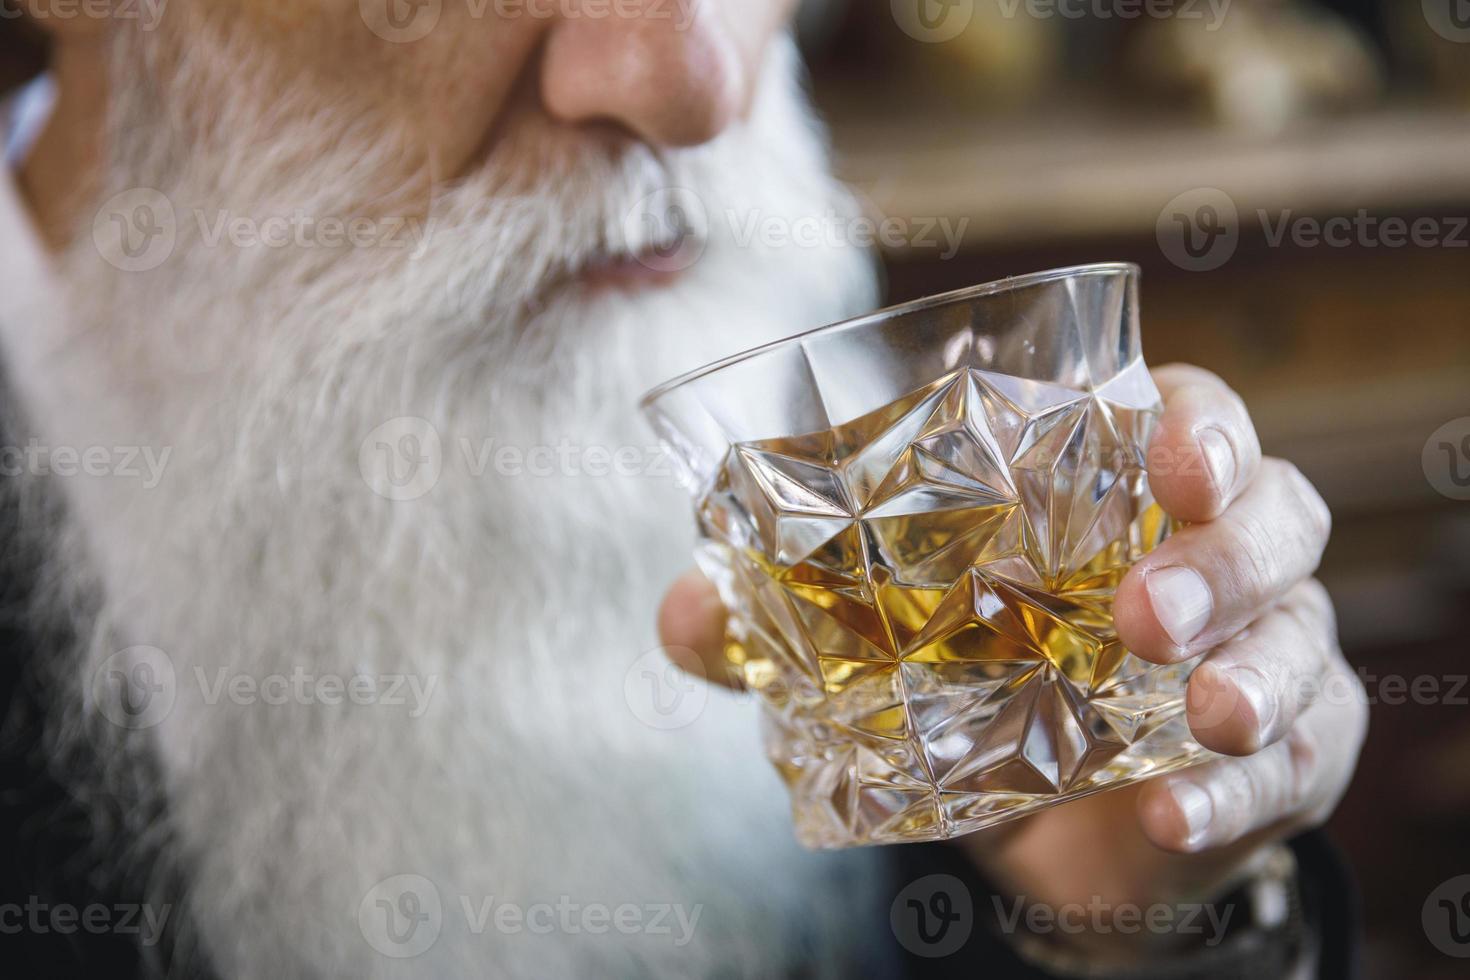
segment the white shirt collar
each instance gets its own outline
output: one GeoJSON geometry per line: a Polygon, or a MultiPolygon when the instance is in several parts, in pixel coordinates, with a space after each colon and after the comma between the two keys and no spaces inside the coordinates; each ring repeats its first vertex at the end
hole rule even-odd
{"type": "Polygon", "coordinates": [[[10,167],[18,167],[49,118],[56,100],[55,83],[49,74],[42,74],[19,89],[8,99],[0,113],[0,129],[3,133],[4,162],[10,167]]]}
{"type": "Polygon", "coordinates": [[[18,374],[33,365],[44,324],[55,322],[47,314],[54,292],[54,264],[20,192],[15,170],[48,115],[55,94],[49,78],[43,76],[0,104],[0,132],[5,138],[3,159],[0,163],[0,271],[0,360],[5,368],[18,374]]]}

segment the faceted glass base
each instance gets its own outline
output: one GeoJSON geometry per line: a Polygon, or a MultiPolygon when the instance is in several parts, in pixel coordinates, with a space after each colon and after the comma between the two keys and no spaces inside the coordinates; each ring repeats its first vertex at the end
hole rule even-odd
{"type": "MultiPolygon", "coordinates": [[[[923,382],[838,424],[765,438],[727,438],[771,424],[723,412],[719,433],[691,425],[706,447],[669,425],[660,427],[696,480],[701,563],[732,613],[726,656],[732,672],[763,701],[768,754],[791,790],[798,839],[813,848],[942,839],[1194,763],[1207,755],[1189,736],[1182,706],[1190,665],[1155,667],[1128,653],[1113,631],[1112,596],[1126,570],[1167,535],[1170,523],[1148,492],[1142,455],[1160,408],[1157,392],[1136,348],[1130,274],[1111,270],[1068,284],[1059,308],[1051,279],[1003,296],[1023,324],[1053,326],[1062,338],[1038,371],[1034,345],[1016,364],[1028,377],[988,369],[1003,358],[979,355],[975,305],[993,294],[966,298],[966,317],[943,327],[958,353],[941,373],[922,366],[923,382]],[[1092,330],[1082,312],[1099,316],[1104,326],[1092,330]],[[1039,307],[1053,318],[1026,317],[1039,307]]],[[[825,356],[849,370],[846,386],[864,385],[863,365],[892,392],[896,379],[893,331],[876,342],[859,325],[825,356]]],[[[830,368],[815,340],[803,348],[808,380],[830,368]]],[[[704,394],[699,401],[711,417],[732,398],[704,394]]],[[[929,351],[929,343],[906,332],[903,343],[929,351]]],[[[828,413],[837,399],[825,388],[819,401],[828,413]]],[[[1006,340],[1021,343],[1032,335],[1010,328],[1006,340]]]]}

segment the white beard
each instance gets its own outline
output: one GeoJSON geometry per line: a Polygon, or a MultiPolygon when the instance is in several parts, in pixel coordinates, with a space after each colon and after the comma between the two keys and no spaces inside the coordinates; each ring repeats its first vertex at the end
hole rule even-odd
{"type": "Polygon", "coordinates": [[[97,581],[102,604],[73,684],[70,729],[139,747],[155,762],[169,821],[165,855],[186,884],[193,939],[224,977],[776,976],[797,956],[836,971],[855,945],[853,915],[866,910],[872,855],[805,855],[793,845],[784,792],[758,747],[754,703],[715,694],[689,726],[662,732],[643,722],[624,693],[629,666],[657,645],[651,621],[662,590],[689,561],[688,501],[667,476],[506,475],[493,456],[499,447],[636,447],[641,465],[651,440],[634,407],[642,389],[707,360],[870,307],[875,287],[868,259],[853,248],[737,247],[725,212],[792,218],[846,208],[795,85],[795,55],[781,47],[749,123],[708,147],[664,159],[637,149],[615,159],[531,122],[517,128],[480,175],[435,200],[428,252],[203,247],[192,212],[354,214],[353,166],[369,169],[374,151],[344,134],[298,131],[232,108],[211,136],[188,146],[142,83],[118,100],[109,188],[158,187],[176,208],[179,243],[158,270],[125,274],[100,261],[87,233],[61,269],[72,295],[64,329],[47,322],[4,338],[31,431],[47,445],[172,447],[161,483],[123,477],[59,479],[77,543],[66,574],[97,581]],[[534,299],[547,275],[592,253],[640,197],[668,183],[695,190],[710,207],[711,240],[705,256],[674,286],[658,292],[590,297],[565,289],[534,299]],[[402,416],[427,420],[442,440],[442,474],[427,494],[397,502],[372,491],[358,463],[365,438],[379,425],[402,416]],[[114,707],[90,677],[114,652],[141,643],[163,650],[175,693],[167,715],[137,732],[95,721],[114,707]],[[408,675],[407,704],[263,703],[229,695],[228,680],[306,673],[317,678],[408,675]],[[441,901],[437,940],[412,959],[383,955],[368,936],[398,893],[373,886],[398,874],[429,882],[441,901]],[[519,928],[497,928],[496,908],[560,901],[578,910],[519,928]],[[341,149],[269,170],[266,150],[306,141],[341,149]],[[637,905],[643,929],[624,932],[581,912],[637,905]],[[648,905],[680,907],[656,929],[648,905]]]}

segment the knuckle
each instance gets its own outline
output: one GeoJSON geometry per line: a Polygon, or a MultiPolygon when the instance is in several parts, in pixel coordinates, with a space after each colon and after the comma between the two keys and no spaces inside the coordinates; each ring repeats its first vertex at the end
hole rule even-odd
{"type": "Polygon", "coordinates": [[[1345,661],[1342,666],[1342,670],[1350,680],[1350,689],[1352,694],[1348,708],[1348,715],[1351,727],[1350,743],[1352,750],[1352,755],[1355,759],[1366,739],[1370,719],[1369,698],[1367,691],[1362,681],[1355,672],[1347,669],[1345,661]]]}
{"type": "Polygon", "coordinates": [[[1203,367],[1183,362],[1175,362],[1156,368],[1155,374],[1163,378],[1181,385],[1208,386],[1229,390],[1227,385],[1217,374],[1203,367]]]}
{"type": "Polygon", "coordinates": [[[1310,652],[1313,663],[1320,669],[1328,664],[1330,656],[1336,652],[1336,627],[1335,611],[1325,588],[1316,579],[1309,579],[1295,587],[1279,608],[1296,630],[1292,640],[1310,652]]]}
{"type": "Polygon", "coordinates": [[[1222,382],[1218,395],[1222,400],[1222,416],[1234,438],[1232,441],[1238,452],[1244,448],[1254,450],[1257,440],[1254,424],[1248,406],[1240,395],[1222,382]]]}
{"type": "Polygon", "coordinates": [[[1296,809],[1308,797],[1308,793],[1319,767],[1322,746],[1318,737],[1310,726],[1298,725],[1286,741],[1288,765],[1288,774],[1285,783],[1287,808],[1296,809]]]}
{"type": "Polygon", "coordinates": [[[1273,638],[1270,632],[1261,630],[1262,623],[1258,621],[1243,628],[1218,648],[1214,656],[1210,658],[1211,662],[1232,670],[1244,665],[1268,662],[1274,659],[1272,654],[1273,638]]]}
{"type": "Polygon", "coordinates": [[[1257,816],[1267,795],[1266,780],[1259,764],[1260,756],[1245,760],[1235,760],[1222,764],[1217,771],[1218,792],[1211,794],[1217,802],[1216,813],[1222,835],[1227,840],[1233,840],[1246,833],[1257,820],[1257,816]]]}
{"type": "Polygon", "coordinates": [[[1304,826],[1315,826],[1324,822],[1331,816],[1347,787],[1366,734],[1368,719],[1367,698],[1360,681],[1351,672],[1344,669],[1339,673],[1352,678],[1351,685],[1360,695],[1349,698],[1347,705],[1336,705],[1321,710],[1332,712],[1330,722],[1327,715],[1315,715],[1316,724],[1299,725],[1289,740],[1293,768],[1297,775],[1297,799],[1292,809],[1301,813],[1300,819],[1304,826]]]}
{"type": "Polygon", "coordinates": [[[1240,798],[1248,804],[1238,820],[1237,836],[1273,822],[1283,816],[1295,812],[1301,795],[1290,751],[1279,744],[1240,762],[1246,776],[1245,783],[1249,788],[1240,798]]]}
{"type": "Polygon", "coordinates": [[[1325,629],[1329,636],[1336,636],[1336,619],[1335,606],[1327,587],[1318,579],[1313,577],[1305,580],[1296,587],[1293,606],[1300,612],[1310,617],[1317,630],[1325,629]]]}
{"type": "Polygon", "coordinates": [[[1323,704],[1323,710],[1342,712],[1360,741],[1365,732],[1369,714],[1369,696],[1361,678],[1349,666],[1339,651],[1334,648],[1329,657],[1329,664],[1323,681],[1320,700],[1323,704]]]}
{"type": "Polygon", "coordinates": [[[1248,441],[1253,444],[1257,442],[1257,436],[1254,422],[1248,406],[1242,397],[1232,389],[1227,390],[1234,409],[1238,416],[1238,420],[1242,431],[1247,437],[1248,441]]]}
{"type": "Polygon", "coordinates": [[[1332,528],[1332,517],[1330,509],[1317,489],[1294,463],[1283,460],[1274,460],[1273,464],[1281,485],[1290,496],[1294,509],[1301,516],[1310,532],[1313,545],[1320,551],[1330,537],[1332,528]]]}
{"type": "Polygon", "coordinates": [[[1226,573],[1239,596],[1255,597],[1277,593],[1280,564],[1280,546],[1275,528],[1254,514],[1228,512],[1222,519],[1231,530],[1229,552],[1224,563],[1226,573]]]}

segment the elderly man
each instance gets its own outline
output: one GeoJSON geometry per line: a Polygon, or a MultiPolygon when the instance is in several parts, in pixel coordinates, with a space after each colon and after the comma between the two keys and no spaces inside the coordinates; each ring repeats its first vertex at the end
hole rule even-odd
{"type": "MultiPolygon", "coordinates": [[[[14,777],[36,790],[14,823],[27,908],[5,916],[6,934],[91,972],[126,946],[136,969],[228,977],[1067,975],[1091,968],[1179,977],[1344,969],[1341,900],[1321,845],[1293,835],[1326,819],[1350,777],[1365,724],[1360,697],[1309,698],[1334,678],[1357,691],[1335,643],[1331,603],[1311,577],[1330,528],[1325,505],[1290,464],[1263,459],[1243,404],[1215,377],[1191,368],[1158,371],[1168,408],[1157,438],[1179,465],[1154,476],[1157,499],[1187,527],[1122,584],[1117,625],[1132,650],[1155,662],[1200,658],[1188,702],[1199,739],[1224,757],[1197,769],[1055,809],[956,845],[805,854],[793,844],[782,790],[761,759],[750,704],[714,693],[686,725],[667,731],[636,692],[658,655],[653,612],[689,554],[680,493],[663,474],[632,407],[640,390],[697,363],[874,306],[872,259],[854,247],[740,241],[737,221],[690,219],[687,208],[789,221],[850,211],[802,94],[786,23],[794,0],[493,3],[324,0],[173,0],[165,5],[97,2],[73,7],[32,3],[0,25],[14,51],[45,54],[41,76],[13,90],[0,215],[8,548],[10,674],[25,665],[22,702],[42,708],[49,773],[14,777]],[[901,890],[933,873],[961,884],[976,921],[942,958],[900,924],[901,890]],[[1125,928],[1123,910],[1202,910],[1203,930],[1125,928]],[[1031,909],[1091,908],[1083,928],[1038,930],[1031,909]],[[56,910],[94,895],[118,899],[69,933],[56,910]]],[[[662,642],[715,658],[723,620],[704,580],[683,577],[661,603],[662,642]]]]}

